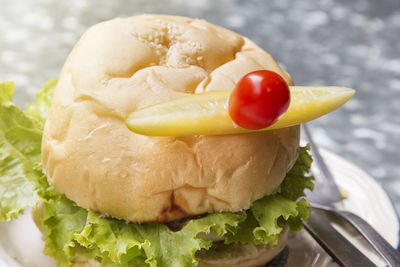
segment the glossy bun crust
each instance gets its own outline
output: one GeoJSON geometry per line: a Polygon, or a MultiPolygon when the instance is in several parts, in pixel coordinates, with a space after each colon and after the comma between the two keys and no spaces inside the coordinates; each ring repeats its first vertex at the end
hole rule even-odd
{"type": "Polygon", "coordinates": [[[131,222],[165,222],[186,216],[221,211],[236,211],[249,208],[253,201],[277,190],[285,175],[296,159],[299,139],[299,126],[259,133],[222,136],[163,137],[149,137],[136,134],[127,129],[124,120],[128,113],[140,108],[184,95],[214,90],[232,89],[237,81],[248,72],[263,69],[272,70],[280,74],[291,85],[291,77],[279,67],[272,57],[249,40],[235,33],[202,20],[181,17],[150,15],[143,15],[108,21],[92,26],[81,38],[67,59],[58,81],[49,116],[45,126],[42,147],[42,164],[50,183],[80,206],[131,222]]]}

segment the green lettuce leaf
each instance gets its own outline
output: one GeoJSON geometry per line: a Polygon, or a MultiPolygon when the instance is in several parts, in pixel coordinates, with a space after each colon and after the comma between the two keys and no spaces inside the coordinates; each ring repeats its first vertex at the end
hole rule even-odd
{"type": "Polygon", "coordinates": [[[260,243],[268,243],[273,246],[277,244],[278,237],[281,231],[283,230],[282,225],[278,225],[278,219],[282,218],[285,221],[292,217],[298,216],[297,203],[286,198],[279,194],[276,194],[271,196],[267,196],[257,201],[252,205],[251,210],[259,225],[258,227],[254,228],[253,233],[256,239],[263,241],[260,243]]]}
{"type": "Polygon", "coordinates": [[[43,127],[44,123],[47,118],[48,113],[50,108],[51,102],[54,92],[54,91],[57,81],[56,79],[52,79],[47,82],[44,86],[44,88],[39,91],[36,95],[36,99],[37,99],[36,103],[26,105],[25,114],[28,114],[27,115],[35,118],[41,122],[43,127]]]}
{"type": "Polygon", "coordinates": [[[128,224],[120,220],[103,217],[98,213],[81,208],[49,185],[45,176],[42,172],[39,164],[41,135],[54,90],[55,81],[50,81],[37,95],[37,103],[28,105],[24,113],[12,103],[13,83],[0,83],[0,136],[0,156],[2,160],[0,164],[0,220],[12,219],[26,207],[34,207],[40,216],[43,227],[45,243],[45,254],[54,257],[61,266],[72,266],[78,255],[82,255],[100,262],[102,266],[197,266],[196,252],[202,249],[209,249],[213,242],[200,239],[199,234],[212,232],[225,239],[225,243],[276,244],[279,234],[287,224],[293,232],[302,228],[302,219],[308,218],[310,210],[308,202],[303,198],[305,188],[312,189],[312,178],[306,175],[312,162],[307,148],[299,148],[299,158],[284,180],[280,192],[257,200],[249,210],[235,213],[227,212],[210,214],[199,219],[190,220],[180,231],[173,231],[163,224],[128,224]],[[40,208],[36,205],[39,201],[43,203],[40,208]]]}
{"type": "Polygon", "coordinates": [[[314,186],[313,181],[314,177],[305,175],[309,172],[312,162],[312,158],[309,152],[310,148],[309,145],[305,147],[299,147],[299,154],[297,159],[294,165],[291,169],[287,174],[284,180],[281,185],[280,193],[287,198],[291,200],[296,200],[301,197],[305,196],[304,190],[306,189],[313,190],[314,186]]]}
{"type": "Polygon", "coordinates": [[[73,233],[81,230],[86,225],[88,212],[84,209],[79,207],[73,202],[65,197],[64,195],[58,194],[58,195],[44,201],[43,206],[40,210],[41,220],[43,227],[45,243],[45,254],[52,256],[57,260],[60,265],[67,266],[71,263],[75,256],[77,251],[79,248],[73,239],[73,233]]]}
{"type": "Polygon", "coordinates": [[[298,201],[297,202],[297,209],[298,213],[297,216],[289,217],[286,222],[289,227],[291,232],[295,232],[301,230],[303,227],[302,219],[303,220],[307,221],[308,217],[309,219],[310,213],[311,211],[309,202],[305,199],[303,198],[298,201]]]}
{"type": "Polygon", "coordinates": [[[310,204],[304,199],[305,195],[304,191],[307,189],[312,190],[315,188],[313,183],[314,177],[309,175],[308,174],[313,160],[309,152],[310,150],[309,144],[307,146],[299,148],[299,154],[297,159],[294,165],[291,169],[287,174],[281,186],[280,194],[286,198],[293,201],[297,201],[297,209],[298,213],[297,216],[290,217],[286,222],[290,228],[291,232],[299,231],[303,226],[302,219],[306,220],[309,218],[311,210],[310,209],[310,204]]]}
{"type": "Polygon", "coordinates": [[[179,231],[173,232],[166,226],[162,224],[127,224],[123,221],[115,219],[107,219],[103,218],[97,213],[93,212],[89,212],[86,225],[82,231],[74,235],[75,240],[81,245],[87,248],[92,248],[102,252],[96,257],[111,261],[122,266],[129,264],[138,257],[145,259],[142,263],[148,264],[151,266],[194,266],[198,263],[195,257],[195,252],[203,248],[208,249],[212,244],[212,242],[203,240],[196,236],[200,233],[209,233],[211,229],[215,231],[219,237],[227,233],[229,229],[237,227],[238,223],[245,218],[245,213],[215,213],[196,220],[191,220],[179,231]]]}
{"type": "Polygon", "coordinates": [[[14,88],[14,84],[10,82],[0,83],[0,182],[0,220],[9,220],[16,217],[26,208],[36,206],[40,199],[36,194],[32,181],[36,181],[38,173],[34,169],[35,163],[39,161],[40,157],[40,153],[42,129],[37,121],[31,119],[18,108],[12,101],[12,96],[14,88]]]}

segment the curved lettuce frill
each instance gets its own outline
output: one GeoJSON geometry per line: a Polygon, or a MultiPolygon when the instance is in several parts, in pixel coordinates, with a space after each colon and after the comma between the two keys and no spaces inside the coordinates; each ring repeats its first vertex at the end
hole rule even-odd
{"type": "Polygon", "coordinates": [[[198,250],[211,248],[212,242],[199,238],[199,233],[208,233],[212,230],[219,236],[223,236],[226,243],[239,242],[243,243],[275,245],[284,226],[288,225],[291,231],[296,231],[302,228],[302,219],[307,219],[310,211],[308,202],[303,198],[305,188],[313,189],[312,178],[306,175],[312,161],[307,147],[299,148],[299,157],[282,184],[280,192],[255,201],[249,210],[240,212],[226,212],[210,214],[199,219],[190,220],[180,231],[172,231],[162,224],[128,224],[120,220],[102,217],[98,213],[81,208],[49,185],[39,166],[41,136],[56,81],[52,79],[37,95],[37,103],[28,105],[23,112],[12,102],[13,83],[0,83],[0,220],[9,220],[14,218],[26,208],[31,207],[40,215],[45,237],[45,254],[54,257],[61,266],[72,266],[78,254],[97,260],[104,266],[197,266],[198,260],[195,255],[198,250]],[[43,203],[42,209],[36,208],[39,202],[43,203]]]}

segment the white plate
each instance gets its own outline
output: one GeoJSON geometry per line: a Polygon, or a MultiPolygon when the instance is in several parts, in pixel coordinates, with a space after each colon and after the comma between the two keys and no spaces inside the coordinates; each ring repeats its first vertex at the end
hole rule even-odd
{"type": "MultiPolygon", "coordinates": [[[[370,176],[360,169],[337,155],[323,150],[321,152],[333,174],[336,181],[341,188],[348,192],[348,197],[343,203],[342,208],[348,210],[357,214],[367,221],[384,237],[396,248],[399,243],[399,222],[396,213],[390,200],[384,191],[370,176]]],[[[35,226],[31,219],[29,211],[16,220],[9,222],[4,222],[0,223],[0,267],[19,267],[24,266],[35,267],[53,267],[57,266],[52,259],[42,254],[44,244],[40,233],[35,226]]],[[[289,258],[287,264],[288,267],[309,266],[321,266],[325,267],[336,266],[324,252],[319,247],[304,230],[298,233],[291,235],[288,242],[289,248],[289,258]]],[[[355,232],[347,236],[374,261],[379,266],[386,266],[371,248],[371,247],[358,237],[355,232]]],[[[340,225],[336,225],[339,231],[343,231],[340,225]]]]}

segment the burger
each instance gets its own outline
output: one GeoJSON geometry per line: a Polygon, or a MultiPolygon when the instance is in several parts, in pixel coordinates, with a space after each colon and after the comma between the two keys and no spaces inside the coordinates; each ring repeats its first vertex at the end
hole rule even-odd
{"type": "Polygon", "coordinates": [[[242,76],[256,70],[270,70],[279,74],[288,85],[293,85],[290,76],[278,66],[272,57],[247,38],[228,30],[197,19],[158,15],[142,15],[134,17],[113,19],[93,26],[83,35],[70,54],[57,81],[50,81],[37,95],[37,102],[29,105],[23,112],[12,101],[13,83],[0,84],[1,149],[0,178],[0,219],[11,220],[28,207],[34,209],[34,218],[44,236],[45,246],[44,253],[54,258],[62,266],[260,266],[271,260],[284,248],[288,232],[299,231],[310,212],[308,203],[304,198],[304,190],[313,188],[312,178],[307,175],[311,162],[307,147],[299,147],[299,126],[246,134],[163,137],[146,136],[134,133],[125,126],[125,117],[133,111],[164,101],[190,94],[233,88],[242,76]]]}

